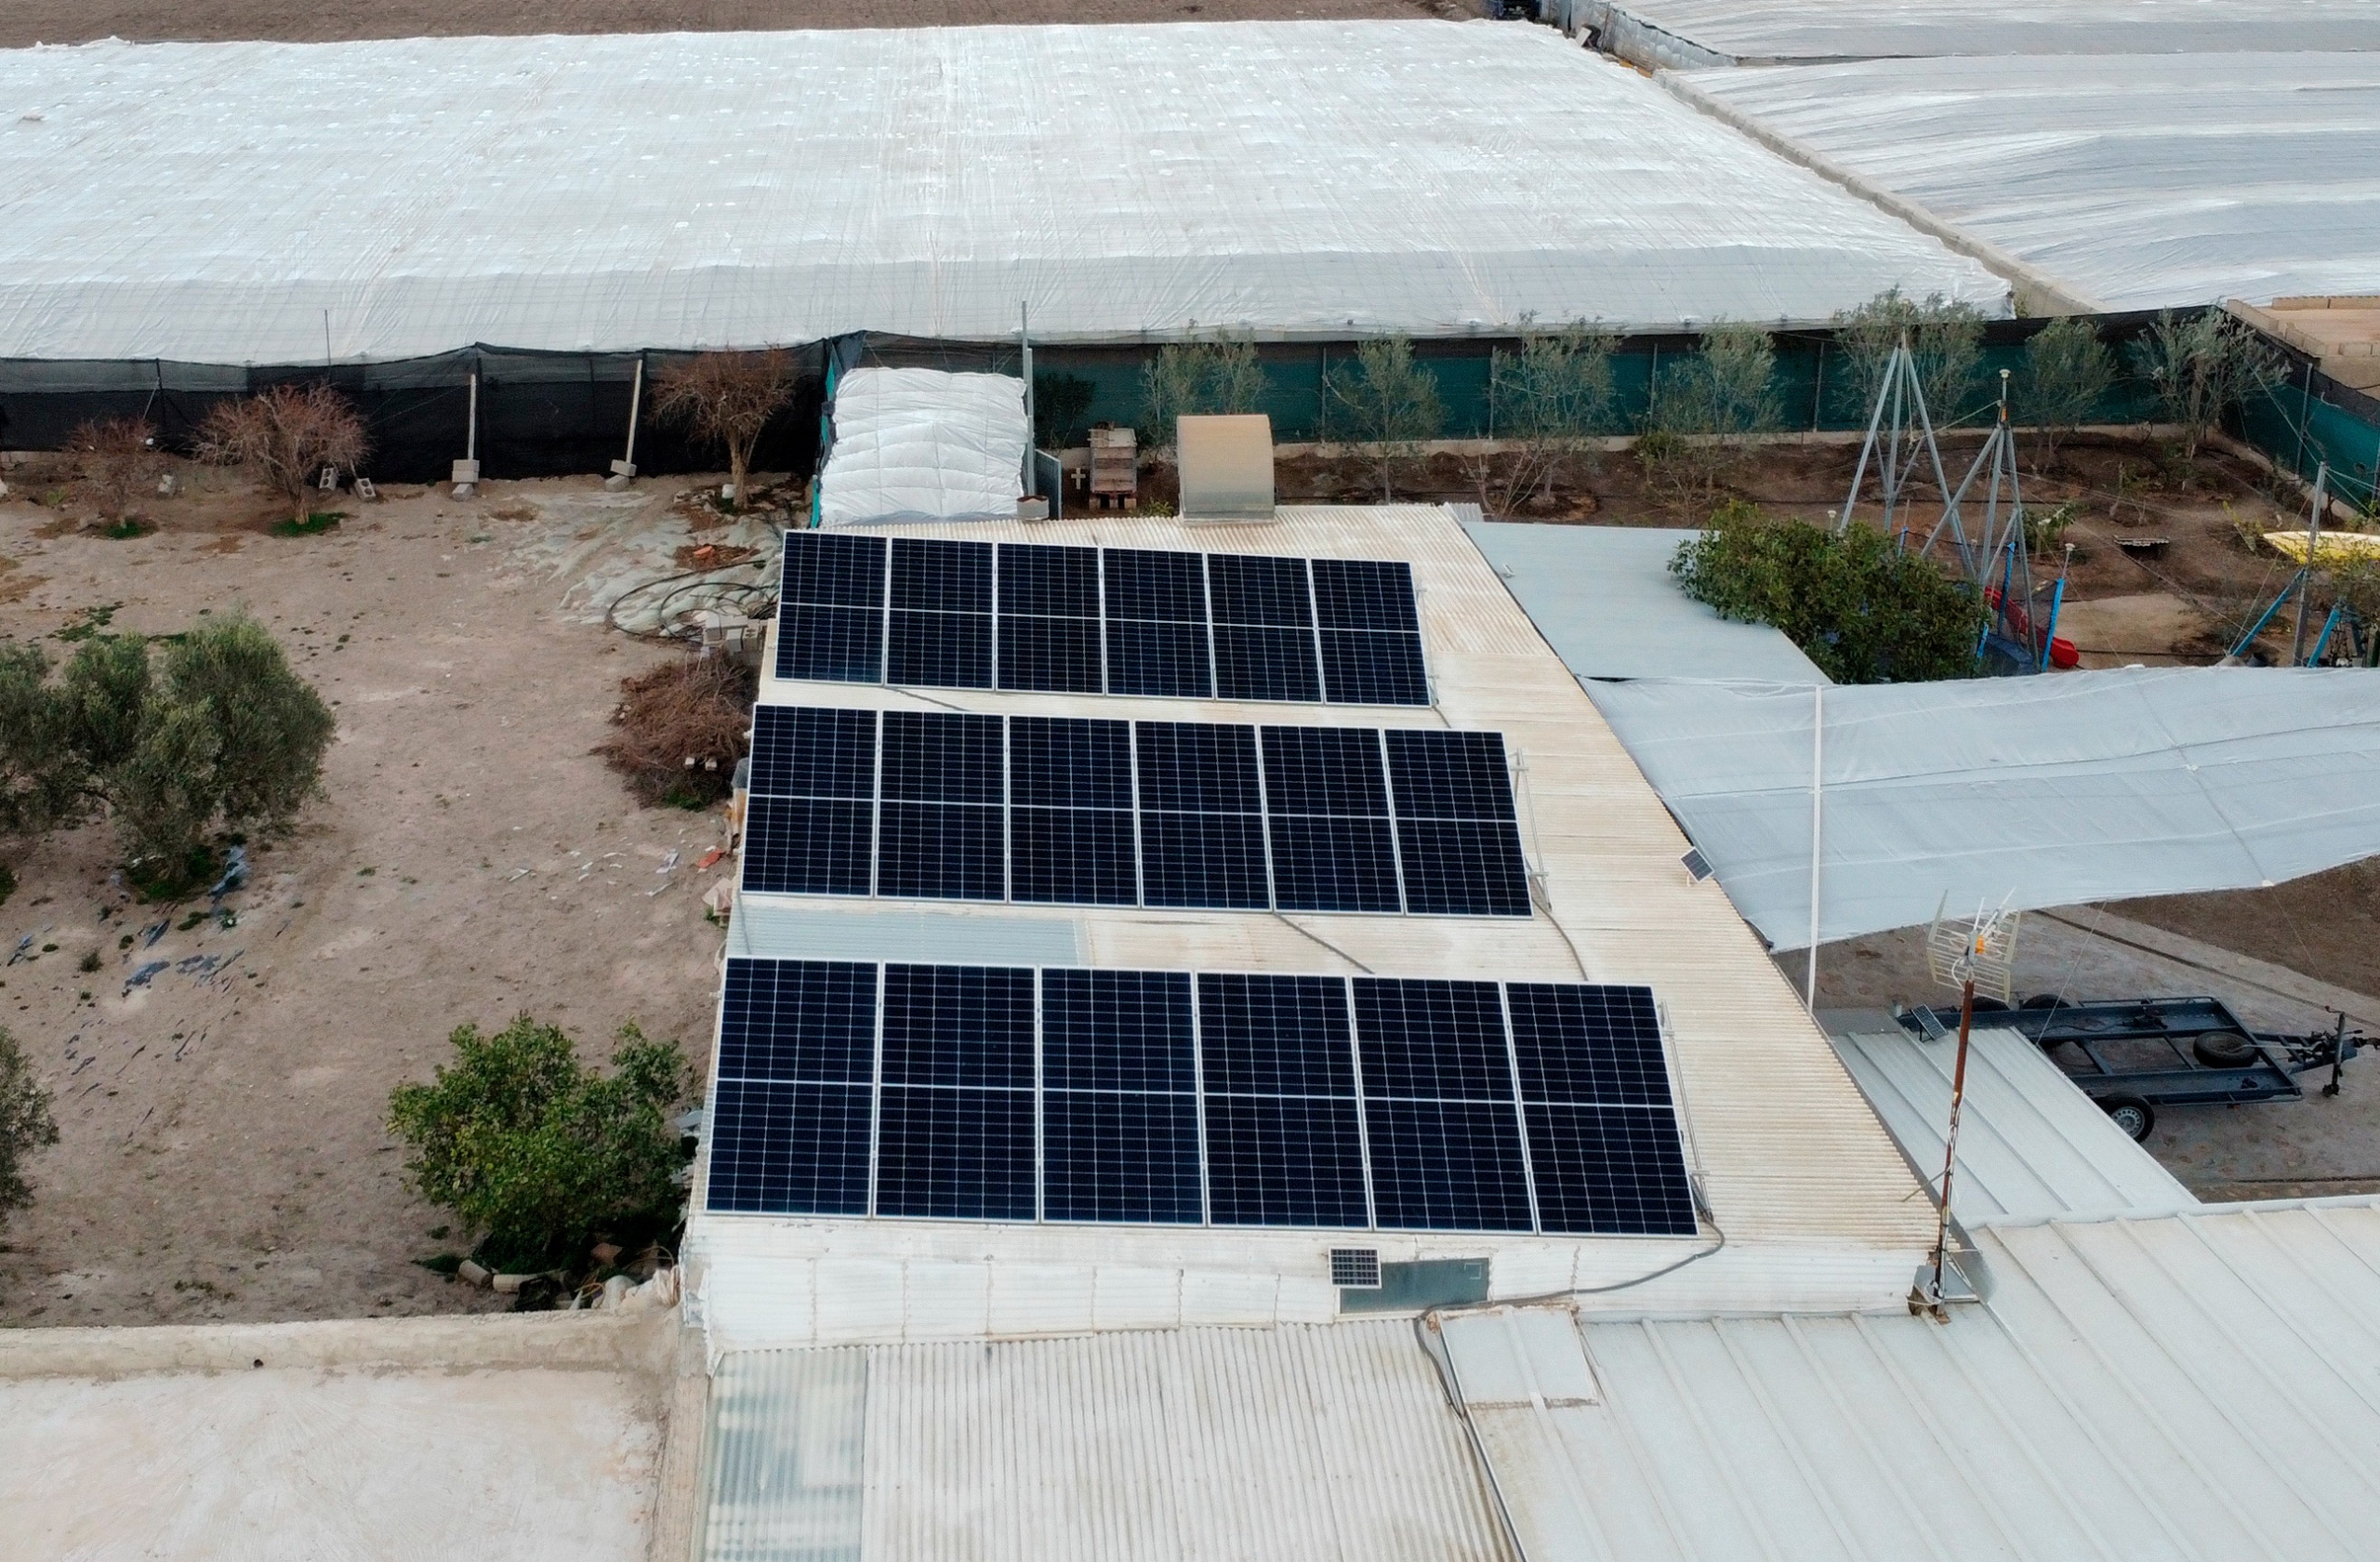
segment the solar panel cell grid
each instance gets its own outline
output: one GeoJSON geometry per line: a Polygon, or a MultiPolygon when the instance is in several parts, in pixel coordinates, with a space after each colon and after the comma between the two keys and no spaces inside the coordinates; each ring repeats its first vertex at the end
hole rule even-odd
{"type": "Polygon", "coordinates": [[[1456,1100],[1368,1099],[1365,1107],[1377,1225],[1386,1229],[1529,1231],[1533,1224],[1518,1121],[1510,1104],[1456,1100]]]}
{"type": "Polygon", "coordinates": [[[885,967],[882,1079],[888,1084],[1030,1089],[1034,1083],[1035,973],[1028,969],[907,965],[885,967]]]}
{"type": "Polygon", "coordinates": [[[992,619],[989,615],[895,610],[890,616],[885,682],[899,686],[989,688],[993,684],[992,619]]]}
{"type": "Polygon", "coordinates": [[[948,540],[899,537],[892,539],[890,602],[892,608],[970,614],[990,614],[993,604],[993,549],[990,544],[948,540]]]}
{"type": "Polygon", "coordinates": [[[1671,1106],[1671,1094],[1659,1024],[1649,989],[1639,986],[1582,986],[1572,985],[1513,984],[1509,988],[1513,1034],[1523,1095],[1530,1100],[1671,1106]]]}
{"type": "Polygon", "coordinates": [[[1323,629],[1388,630],[1418,634],[1420,626],[1409,566],[1403,563],[1316,558],[1311,563],[1316,620],[1323,629]]]}
{"type": "Polygon", "coordinates": [[[887,543],[883,537],[811,531],[792,531],[787,534],[780,597],[786,602],[852,607],[881,607],[885,602],[887,543]]]}
{"type": "Polygon", "coordinates": [[[1355,1079],[1346,990],[1342,980],[1329,977],[1246,975],[1210,973],[1198,975],[1198,1009],[1206,1088],[1210,1092],[1354,1096],[1355,1079]]]}
{"type": "Polygon", "coordinates": [[[1105,576],[1105,613],[1111,618],[1203,623],[1208,616],[1205,575],[1200,555],[1192,553],[1107,549],[1103,560],[1105,576]]]}
{"type": "Polygon", "coordinates": [[[1103,690],[1101,628],[1097,617],[1068,618],[1001,615],[998,634],[998,687],[1012,691],[1097,694],[1103,690]]]}
{"type": "Polygon", "coordinates": [[[880,610],[821,606],[790,602],[783,603],[774,673],[777,678],[823,682],[876,682],[883,677],[885,646],[884,617],[880,610]]]}
{"type": "Polygon", "coordinates": [[[1101,611],[1099,550],[1094,548],[1012,544],[1001,544],[998,552],[998,605],[1001,615],[1018,614],[1039,616],[1096,618],[1101,611]]]}
{"type": "Polygon", "coordinates": [[[707,1130],[711,1146],[706,1207],[715,1211],[860,1215],[867,1212],[871,1093],[866,1086],[816,1085],[721,1079],[716,1085],[707,1130]]]}
{"type": "Polygon", "coordinates": [[[866,1083],[873,1074],[877,1004],[877,971],[873,965],[851,963],[731,960],[723,991],[718,1069],[719,1078],[821,1082],[866,1083]]]}
{"type": "Polygon", "coordinates": [[[797,796],[866,800],[874,796],[876,711],[848,710],[762,705],[755,708],[750,791],[754,796],[797,796]]]}
{"type": "Polygon", "coordinates": [[[1212,695],[1213,682],[1208,627],[1204,624],[1110,618],[1106,625],[1106,667],[1107,693],[1117,695],[1206,698],[1212,695]]]}
{"type": "Polygon", "coordinates": [[[1261,625],[1309,629],[1316,623],[1304,559],[1210,554],[1207,563],[1212,616],[1218,624],[1261,625]]]}
{"type": "Polygon", "coordinates": [[[1428,683],[1418,634],[1324,629],[1318,636],[1326,698],[1336,704],[1428,705],[1428,683]]]}
{"type": "Polygon", "coordinates": [[[1187,973],[1052,970],[1042,975],[1043,1213],[1050,1220],[1174,1224],[1197,1222],[1203,1217],[1191,986],[1187,973]]]}
{"type": "Polygon", "coordinates": [[[1309,629],[1219,625],[1214,628],[1214,657],[1217,697],[1232,700],[1315,703],[1323,697],[1314,637],[1309,629]]]}
{"type": "Polygon", "coordinates": [[[883,719],[882,796],[888,800],[999,804],[1005,798],[1002,719],[997,716],[941,712],[887,711],[883,719]]]}

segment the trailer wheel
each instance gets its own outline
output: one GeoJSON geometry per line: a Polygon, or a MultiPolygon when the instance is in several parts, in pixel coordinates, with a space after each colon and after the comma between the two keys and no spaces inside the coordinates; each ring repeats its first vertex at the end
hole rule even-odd
{"type": "Polygon", "coordinates": [[[2119,1094],[2104,1098],[2099,1103],[2115,1124],[2135,1142],[2144,1142],[2154,1126],[2155,1115],[2149,1104],[2143,1098],[2131,1094],[2119,1094]]]}
{"type": "Polygon", "coordinates": [[[1973,1000],[1973,1012],[1979,1014],[2003,1013],[2009,1012],[2011,1006],[2005,1001],[1986,996],[1977,996],[1973,1000]]]}
{"type": "Polygon", "coordinates": [[[2212,1067],[2229,1068],[2247,1066],[2258,1062],[2262,1054],[2247,1037],[2233,1031],[2211,1031],[2196,1036],[2191,1048],[2199,1061],[2212,1067]]]}
{"type": "Polygon", "coordinates": [[[2023,999],[2018,1008],[2027,1011],[2049,1011],[2060,1007],[2063,1001],[2057,994],[2042,993],[2030,996],[2023,999]]]}

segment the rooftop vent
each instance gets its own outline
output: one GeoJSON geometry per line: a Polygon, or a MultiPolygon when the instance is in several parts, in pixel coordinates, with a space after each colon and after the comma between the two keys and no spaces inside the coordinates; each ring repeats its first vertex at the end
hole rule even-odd
{"type": "Polygon", "coordinates": [[[1274,456],[1269,417],[1263,415],[1185,416],[1176,420],[1180,482],[1180,513],[1185,521],[1233,522],[1269,522],[1275,518],[1274,456]]]}

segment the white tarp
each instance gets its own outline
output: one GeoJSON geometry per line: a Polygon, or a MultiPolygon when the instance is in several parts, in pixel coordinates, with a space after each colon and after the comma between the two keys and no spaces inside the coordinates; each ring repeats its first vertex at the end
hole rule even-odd
{"type": "Polygon", "coordinates": [[[1602,29],[1602,46],[1646,68],[1808,62],[1948,56],[2380,50],[2380,13],[2370,0],[1616,0],[1586,11],[1585,20],[1602,29]]]}
{"type": "Polygon", "coordinates": [[[850,370],[839,383],[833,407],[834,442],[819,481],[820,523],[829,526],[896,521],[1014,520],[1029,435],[1021,380],[1008,376],[906,368],[862,367],[850,370]]]}
{"type": "Polygon", "coordinates": [[[2109,311],[2196,306],[2231,298],[2262,304],[2278,297],[2366,294],[2380,286],[2380,52],[2197,54],[1897,60],[1836,65],[1699,71],[1678,77],[1685,86],[2047,275],[2078,298],[2109,311]]]}
{"type": "MultiPolygon", "coordinates": [[[[1996,680],[1825,688],[1819,935],[1824,942],[1929,921],[1944,900],[1955,915],[1983,905],[2034,908],[2119,898],[2268,885],[2380,853],[2380,670],[2214,668],[2116,669],[1996,680]]],[[[1589,695],[1715,871],[1739,912],[1777,947],[1806,946],[1810,919],[1814,691],[1804,687],[1650,681],[1588,684],[1589,695]]]]}
{"type": "Polygon", "coordinates": [[[325,44],[108,44],[0,52],[0,357],[277,364],[400,359],[480,344],[575,351],[795,345],[863,329],[926,338],[1014,340],[1025,304],[1037,340],[1139,340],[1228,328],[1275,337],[1461,336],[1536,319],[1655,327],[1719,317],[1818,323],[1887,288],[1953,295],[2003,314],[2006,287],[1981,267],[1543,27],[1386,20],[420,39],[325,44]]]}

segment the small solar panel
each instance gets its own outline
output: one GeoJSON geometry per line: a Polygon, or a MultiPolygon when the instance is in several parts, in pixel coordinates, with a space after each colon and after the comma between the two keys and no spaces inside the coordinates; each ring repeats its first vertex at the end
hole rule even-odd
{"type": "Polygon", "coordinates": [[[886,589],[886,538],[797,530],[787,534],[780,593],[780,621],[775,673],[781,679],[873,682],[882,677],[885,637],[883,609],[886,589]]]}
{"type": "Polygon", "coordinates": [[[1376,1217],[1382,1228],[1529,1230],[1533,1224],[1511,1061],[1498,987],[1490,982],[1356,979],[1353,987],[1376,1217]]]}
{"type": "Polygon", "coordinates": [[[1365,728],[1266,727],[1262,732],[1272,862],[1276,903],[1283,909],[1394,912],[1401,910],[1394,841],[1379,734],[1365,728]]]}
{"type": "Polygon", "coordinates": [[[1051,969],[1042,974],[1043,1207],[1047,1220],[1175,1224],[1198,1222],[1203,1215],[1191,986],[1187,973],[1051,969]]]}
{"type": "Polygon", "coordinates": [[[1407,910],[1418,914],[1528,916],[1531,912],[1527,880],[1501,734],[1392,729],[1384,734],[1407,910]]]}
{"type": "Polygon", "coordinates": [[[891,965],[885,968],[881,1101],[878,1112],[876,1213],[938,1219],[1025,1220],[1034,1219],[1034,972],[1006,968],[891,965]]]}
{"type": "Polygon", "coordinates": [[[941,712],[891,711],[885,713],[878,854],[878,892],[879,895],[998,900],[1004,898],[1006,856],[1002,721],[995,716],[941,712]]]}
{"type": "Polygon", "coordinates": [[[1228,908],[1263,908],[1270,905],[1255,729],[1237,725],[1142,722],[1136,724],[1143,893],[1145,905],[1228,908]]]}

